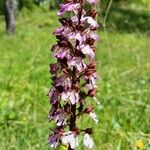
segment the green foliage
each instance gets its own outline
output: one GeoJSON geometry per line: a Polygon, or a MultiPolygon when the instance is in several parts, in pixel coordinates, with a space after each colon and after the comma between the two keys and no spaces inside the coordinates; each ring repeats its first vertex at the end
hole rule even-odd
{"type": "Polygon", "coordinates": [[[4,0],[0,0],[0,14],[3,14],[4,12],[4,0]]]}
{"type": "Polygon", "coordinates": [[[150,5],[150,0],[142,0],[140,1],[146,5],[150,5]]]}
{"type": "MultiPolygon", "coordinates": [[[[49,145],[47,145],[47,136],[50,131],[48,130],[54,126],[49,125],[47,118],[49,107],[48,98],[46,95],[51,84],[49,78],[48,67],[50,62],[54,61],[49,53],[49,47],[57,40],[51,34],[58,24],[56,13],[56,11],[51,11],[35,10],[31,13],[30,11],[23,10],[17,19],[17,28],[16,35],[10,36],[5,35],[4,20],[0,19],[0,95],[0,149],[17,150],[50,150],[49,145]]],[[[149,46],[150,37],[146,31],[131,27],[127,29],[135,29],[131,31],[125,30],[121,32],[115,28],[110,32],[110,28],[107,34],[101,30],[99,33],[102,39],[98,46],[96,54],[97,68],[101,78],[98,84],[99,86],[99,91],[97,97],[101,102],[101,105],[97,107],[97,113],[101,122],[97,127],[90,118],[84,119],[81,118],[81,125],[83,129],[89,123],[95,130],[94,134],[95,148],[97,150],[132,150],[142,148],[145,150],[149,149],[150,130],[149,125],[150,120],[149,116],[150,112],[150,88],[150,58],[149,60],[150,52],[150,44],[149,46]]],[[[80,147],[76,150],[87,150],[79,143],[80,147]]],[[[109,21],[114,24],[113,17],[109,17],[109,21]]],[[[122,15],[121,11],[118,11],[118,15],[122,15]]]]}
{"type": "Polygon", "coordinates": [[[31,9],[33,8],[36,2],[35,0],[18,0],[19,6],[21,8],[25,7],[31,9]]]}
{"type": "MultiPolygon", "coordinates": [[[[26,7],[24,8],[33,9],[34,5],[35,7],[36,1],[34,0],[17,0],[18,4],[18,5],[20,9],[26,7]]],[[[6,0],[0,0],[0,14],[4,14],[4,1],[6,0]]]]}
{"type": "Polygon", "coordinates": [[[110,10],[107,21],[107,26],[113,30],[115,29],[119,30],[123,32],[124,31],[129,32],[133,32],[133,30],[139,31],[140,32],[144,32],[148,34],[150,33],[150,11],[149,13],[146,9],[142,11],[136,11],[135,9],[124,7],[117,7],[114,3],[110,10]]]}
{"type": "MultiPolygon", "coordinates": [[[[141,32],[142,32],[146,34],[150,34],[150,5],[143,5],[140,3],[126,3],[123,2],[119,3],[112,3],[112,4],[108,13],[106,21],[106,25],[109,30],[117,30],[121,32],[133,32],[135,31],[140,33],[141,32]]],[[[103,15],[104,18],[105,17],[109,2],[110,1],[106,1],[106,3],[103,1],[101,1],[101,11],[100,11],[102,15],[99,19],[98,17],[100,23],[104,24],[104,20],[102,18],[103,15]]]]}
{"type": "Polygon", "coordinates": [[[62,145],[64,144],[60,145],[57,147],[57,150],[68,150],[68,145],[62,145]]]}

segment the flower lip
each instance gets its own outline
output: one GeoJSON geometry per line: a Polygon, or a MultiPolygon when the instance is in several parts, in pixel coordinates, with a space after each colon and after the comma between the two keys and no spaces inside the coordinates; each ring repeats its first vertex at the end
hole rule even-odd
{"type": "Polygon", "coordinates": [[[98,124],[99,120],[97,118],[96,114],[94,112],[90,112],[89,114],[91,118],[95,121],[96,124],[98,124]]]}
{"type": "Polygon", "coordinates": [[[67,131],[69,132],[65,132],[61,138],[62,143],[65,144],[69,144],[72,149],[76,148],[78,145],[78,137],[77,137],[75,132],[71,131],[67,131]]]}
{"type": "Polygon", "coordinates": [[[84,17],[81,19],[81,22],[87,22],[90,26],[91,29],[98,29],[99,27],[98,23],[91,17],[90,16],[86,17],[88,16],[84,17]]]}
{"type": "Polygon", "coordinates": [[[85,133],[84,135],[84,139],[83,140],[84,144],[87,148],[92,149],[94,147],[94,143],[92,139],[88,133],[85,133]]]}
{"type": "Polygon", "coordinates": [[[79,94],[74,90],[69,90],[71,91],[63,92],[61,95],[62,100],[67,101],[69,102],[73,105],[77,103],[78,103],[79,99],[79,94]]]}

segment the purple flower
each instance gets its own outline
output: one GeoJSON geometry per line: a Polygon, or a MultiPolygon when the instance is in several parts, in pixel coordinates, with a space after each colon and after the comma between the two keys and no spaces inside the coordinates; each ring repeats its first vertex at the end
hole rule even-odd
{"type": "Polygon", "coordinates": [[[83,17],[81,20],[81,22],[86,22],[91,26],[88,26],[92,29],[96,29],[100,27],[99,26],[97,22],[91,17],[83,17]]]}
{"type": "Polygon", "coordinates": [[[86,39],[90,38],[96,41],[99,41],[100,38],[99,37],[94,31],[89,30],[86,32],[85,39],[86,39]]]}
{"type": "Polygon", "coordinates": [[[81,50],[83,54],[85,54],[89,55],[90,58],[94,58],[94,52],[92,48],[88,45],[83,45],[85,44],[78,46],[77,48],[81,50]]]}
{"type": "Polygon", "coordinates": [[[64,133],[62,137],[61,138],[62,143],[65,144],[69,144],[72,149],[76,148],[78,145],[78,138],[74,132],[69,131],[69,132],[64,133]]]}
{"type": "Polygon", "coordinates": [[[71,11],[75,11],[79,9],[80,7],[80,3],[75,3],[77,4],[73,3],[67,3],[65,4],[60,4],[60,9],[58,13],[58,15],[63,15],[67,12],[71,11]]]}
{"type": "Polygon", "coordinates": [[[50,73],[55,74],[59,73],[59,72],[61,68],[60,63],[58,61],[57,63],[51,64],[50,67],[50,73]]]}
{"type": "Polygon", "coordinates": [[[93,74],[88,76],[84,76],[84,81],[85,79],[86,83],[85,87],[89,90],[91,90],[97,88],[97,87],[96,83],[98,78],[96,74],[96,73],[93,74]]]}
{"type": "Polygon", "coordinates": [[[64,32],[65,28],[63,26],[61,27],[56,29],[53,33],[55,35],[60,35],[64,32]]]}
{"type": "Polygon", "coordinates": [[[68,26],[64,26],[62,27],[61,27],[57,29],[52,33],[55,35],[62,35],[67,37],[68,34],[71,34],[73,29],[68,26]]]}
{"type": "Polygon", "coordinates": [[[54,84],[56,88],[61,86],[62,88],[63,86],[63,90],[67,90],[71,88],[72,84],[72,82],[70,78],[68,77],[70,76],[65,75],[61,75],[54,78],[54,84]]]}
{"type": "Polygon", "coordinates": [[[68,92],[63,92],[61,95],[62,100],[69,102],[73,105],[77,103],[78,103],[79,99],[79,94],[77,92],[73,91],[66,91],[68,92]]]}
{"type": "Polygon", "coordinates": [[[59,134],[56,133],[54,134],[49,135],[49,137],[48,141],[51,147],[52,148],[56,148],[58,146],[60,137],[59,134]]]}
{"type": "Polygon", "coordinates": [[[49,98],[50,96],[50,102],[53,104],[57,104],[55,103],[59,102],[60,98],[59,91],[54,88],[50,90],[48,94],[49,98]]]}
{"type": "Polygon", "coordinates": [[[79,41],[81,44],[83,42],[83,38],[80,32],[71,32],[68,36],[69,41],[70,40],[74,39],[79,41]]]}
{"type": "Polygon", "coordinates": [[[77,68],[78,71],[80,72],[84,70],[87,66],[83,60],[82,58],[78,57],[74,57],[73,59],[67,62],[67,63],[69,67],[69,68],[73,69],[74,67],[77,68]]]}
{"type": "Polygon", "coordinates": [[[55,54],[54,52],[54,57],[57,57],[59,59],[67,58],[67,60],[73,59],[71,58],[73,57],[71,53],[70,54],[70,49],[66,48],[67,47],[64,47],[60,48],[55,54]]]}
{"type": "Polygon", "coordinates": [[[78,25],[78,22],[79,20],[77,16],[73,16],[72,15],[71,20],[75,25],[78,25]]]}
{"type": "Polygon", "coordinates": [[[53,117],[54,121],[55,121],[57,126],[61,126],[66,124],[66,119],[67,113],[61,109],[57,110],[57,111],[53,117]]]}
{"type": "Polygon", "coordinates": [[[83,140],[84,144],[87,148],[92,149],[94,145],[94,143],[89,134],[87,133],[84,134],[84,139],[83,140]]]}

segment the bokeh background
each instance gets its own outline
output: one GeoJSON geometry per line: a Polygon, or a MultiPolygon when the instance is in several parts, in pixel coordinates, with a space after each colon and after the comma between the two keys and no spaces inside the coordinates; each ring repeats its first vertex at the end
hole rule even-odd
{"type": "MultiPolygon", "coordinates": [[[[94,127],[94,136],[95,146],[94,150],[150,150],[150,0],[101,0],[101,4],[96,6],[99,12],[97,19],[101,26],[99,33],[101,40],[97,46],[96,54],[97,68],[101,78],[98,83],[99,89],[97,97],[102,104],[96,108],[96,112],[100,121],[100,125],[94,125],[90,119],[81,119],[80,126],[87,126],[87,124],[94,127]]],[[[49,65],[53,60],[51,57],[49,49],[56,40],[52,33],[55,28],[59,26],[57,18],[57,13],[58,5],[56,1],[46,1],[39,3],[33,0],[20,0],[17,16],[16,32],[11,35],[6,35],[5,28],[4,10],[3,8],[4,0],[0,0],[0,150],[48,150],[51,148],[47,144],[47,138],[52,127],[48,122],[47,117],[50,106],[48,101],[47,93],[51,85],[49,70],[49,65]]],[[[76,150],[84,150],[81,139],[79,148],[76,150]]]]}

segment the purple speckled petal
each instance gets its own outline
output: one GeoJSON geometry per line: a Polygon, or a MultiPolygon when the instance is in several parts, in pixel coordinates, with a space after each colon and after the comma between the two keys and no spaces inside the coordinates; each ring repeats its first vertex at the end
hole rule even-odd
{"type": "Polygon", "coordinates": [[[60,4],[60,9],[58,13],[58,15],[62,16],[63,15],[67,12],[74,11],[75,11],[80,8],[80,3],[75,3],[77,4],[73,3],[67,3],[65,4],[60,4]]]}

